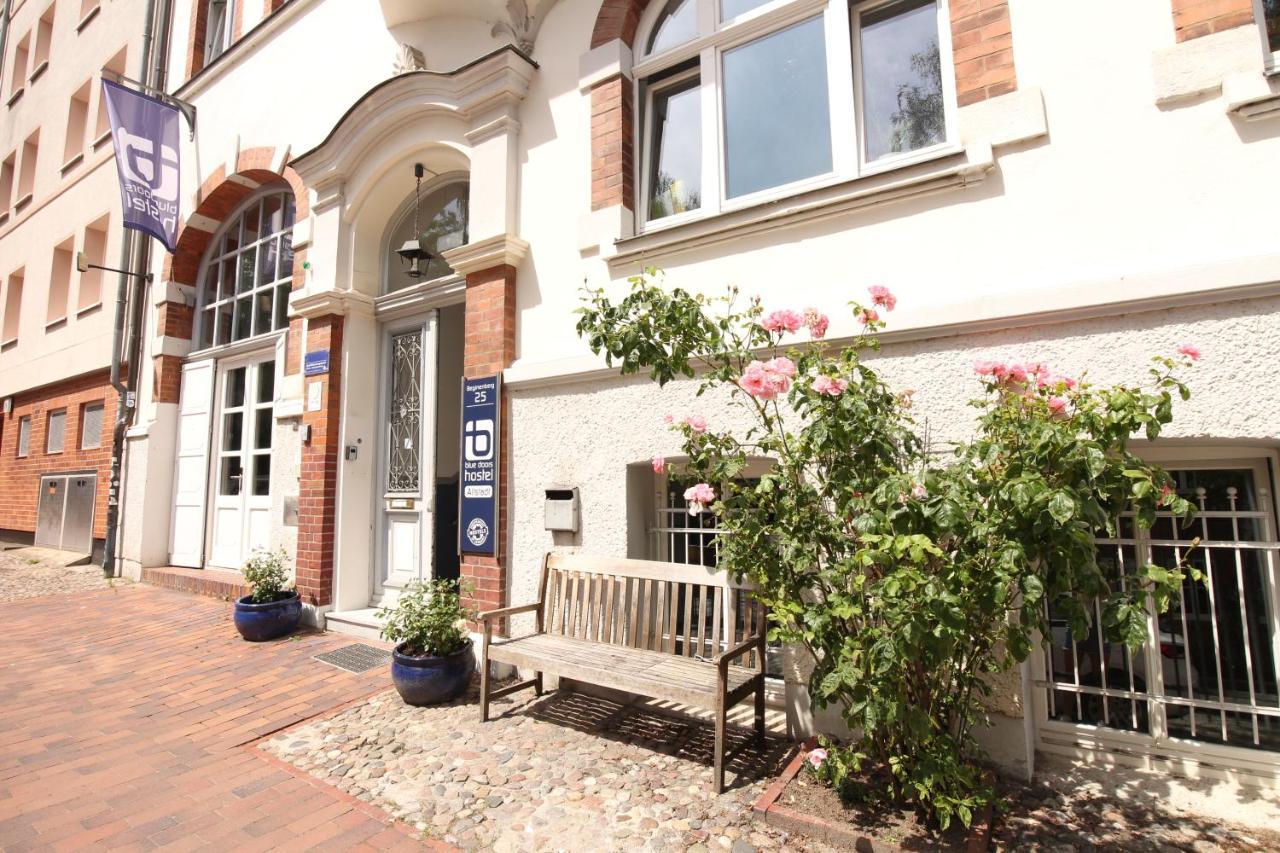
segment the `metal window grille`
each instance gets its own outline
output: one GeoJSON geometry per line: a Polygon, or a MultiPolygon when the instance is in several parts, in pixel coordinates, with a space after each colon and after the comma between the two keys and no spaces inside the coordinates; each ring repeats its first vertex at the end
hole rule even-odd
{"type": "Polygon", "coordinates": [[[104,409],[103,403],[99,402],[84,406],[81,419],[81,440],[80,444],[82,449],[95,449],[100,447],[101,443],[104,409]]]}
{"type": "Polygon", "coordinates": [[[422,369],[422,331],[414,331],[392,338],[391,393],[389,417],[388,470],[387,491],[399,493],[417,492],[420,484],[421,389],[422,369]]]}
{"type": "Polygon", "coordinates": [[[65,433],[66,409],[49,412],[47,419],[46,453],[60,453],[64,450],[65,433]]]}
{"type": "Polygon", "coordinates": [[[1087,637],[1075,639],[1065,621],[1051,612],[1051,636],[1045,639],[1045,696],[1049,720],[1148,734],[1153,746],[1181,739],[1260,750],[1280,751],[1280,633],[1277,629],[1277,571],[1280,542],[1274,541],[1273,516],[1265,504],[1264,473],[1249,468],[1173,471],[1180,495],[1194,502],[1200,511],[1188,527],[1164,513],[1150,531],[1139,529],[1131,515],[1120,518],[1119,537],[1097,540],[1100,567],[1120,569],[1139,561],[1171,566],[1184,557],[1207,576],[1204,584],[1187,578],[1168,612],[1159,615],[1148,601],[1148,625],[1151,641],[1134,653],[1121,643],[1110,643],[1098,629],[1102,607],[1095,601],[1093,628],[1087,637]],[[1196,535],[1203,540],[1198,548],[1189,548],[1196,535]]]}

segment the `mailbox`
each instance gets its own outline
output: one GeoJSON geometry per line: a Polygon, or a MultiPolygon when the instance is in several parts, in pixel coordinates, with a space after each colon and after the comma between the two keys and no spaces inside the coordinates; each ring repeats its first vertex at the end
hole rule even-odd
{"type": "Polygon", "coordinates": [[[563,488],[548,488],[545,492],[545,504],[544,529],[551,531],[578,532],[579,528],[580,510],[579,490],[575,487],[565,487],[563,488]]]}

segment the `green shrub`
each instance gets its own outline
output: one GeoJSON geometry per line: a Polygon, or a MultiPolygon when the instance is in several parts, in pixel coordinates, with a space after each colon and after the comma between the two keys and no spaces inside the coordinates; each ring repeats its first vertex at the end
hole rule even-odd
{"type": "Polygon", "coordinates": [[[394,608],[379,610],[378,617],[385,622],[381,634],[389,642],[405,644],[404,653],[413,656],[444,656],[456,652],[465,646],[469,638],[465,622],[474,615],[461,604],[459,583],[453,580],[429,580],[414,582],[403,589],[394,608]]]}
{"type": "Polygon", "coordinates": [[[245,579],[253,588],[252,599],[253,603],[263,603],[281,600],[287,597],[290,592],[289,585],[289,576],[286,567],[287,553],[282,548],[274,550],[255,550],[241,569],[245,579]]]}
{"type": "Polygon", "coordinates": [[[1200,576],[1188,566],[1126,565],[1105,572],[1095,559],[1095,536],[1117,536],[1117,518],[1132,509],[1140,526],[1151,527],[1158,511],[1185,518],[1192,507],[1173,492],[1169,475],[1129,451],[1132,435],[1155,439],[1172,419],[1173,400],[1190,394],[1175,374],[1200,356],[1185,344],[1176,356],[1155,356],[1147,383],[1102,387],[1054,373],[1041,364],[976,363],[974,438],[943,453],[931,447],[912,419],[910,393],[895,393],[863,357],[897,300],[886,288],[871,288],[870,304],[850,303],[863,332],[838,351],[823,342],[829,320],[815,309],[764,312],[757,299],[742,307],[735,297],[711,298],[655,284],[650,270],[618,300],[588,289],[577,331],[625,375],[645,370],[661,385],[679,376],[700,378],[699,395],[713,389],[749,428],[718,431],[715,411],[666,420],[683,438],[689,475],[699,481],[685,493],[691,512],[711,511],[718,515],[720,563],[735,576],[750,579],[770,613],[770,639],[803,645],[817,662],[808,686],[817,707],[837,706],[856,739],[845,745],[829,744],[822,777],[843,791],[852,773],[884,781],[888,798],[914,803],[945,827],[956,817],[965,824],[993,796],[981,772],[973,729],[987,722],[984,701],[995,674],[1011,670],[1030,655],[1038,637],[1050,636],[1049,609],[1066,617],[1076,638],[1088,637],[1094,600],[1100,600],[1104,635],[1134,647],[1147,640],[1149,598],[1162,613],[1176,597],[1186,575],[1200,576]],[[740,479],[750,460],[764,456],[774,464],[758,481],[740,479]],[[806,328],[810,342],[784,349],[781,340],[806,328]]]}

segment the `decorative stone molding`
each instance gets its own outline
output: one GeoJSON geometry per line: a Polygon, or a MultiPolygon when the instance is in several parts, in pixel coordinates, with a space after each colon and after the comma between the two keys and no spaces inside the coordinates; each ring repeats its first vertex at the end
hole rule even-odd
{"type": "Polygon", "coordinates": [[[397,75],[410,72],[427,70],[426,60],[422,51],[410,45],[402,43],[399,47],[393,65],[392,74],[397,75]]]}
{"type": "Polygon", "coordinates": [[[1261,76],[1263,62],[1257,29],[1251,24],[1247,26],[1237,27],[1181,42],[1154,52],[1152,59],[1152,74],[1155,103],[1161,107],[1169,107],[1221,92],[1224,78],[1246,72],[1253,72],[1261,76]]]}
{"type": "Polygon", "coordinates": [[[374,310],[374,302],[372,298],[360,292],[348,290],[324,290],[312,292],[305,288],[292,292],[289,303],[290,317],[299,317],[309,319],[331,315],[337,317],[344,317],[350,315],[372,315],[374,310]]]}
{"type": "Polygon", "coordinates": [[[528,253],[529,243],[515,236],[508,234],[501,234],[464,245],[445,252],[441,255],[458,274],[463,276],[505,265],[515,269],[528,253]]]}

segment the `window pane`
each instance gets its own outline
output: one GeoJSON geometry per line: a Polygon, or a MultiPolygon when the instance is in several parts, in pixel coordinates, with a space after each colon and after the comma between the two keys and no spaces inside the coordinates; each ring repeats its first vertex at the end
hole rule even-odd
{"type": "Polygon", "coordinates": [[[29,455],[29,450],[31,426],[31,421],[30,417],[22,417],[19,423],[19,434],[17,455],[21,457],[25,457],[29,455]]]}
{"type": "Polygon", "coordinates": [[[216,319],[215,309],[211,307],[203,312],[201,320],[201,333],[198,348],[204,348],[212,345],[213,341],[213,336],[216,319]]]}
{"type": "Polygon", "coordinates": [[[255,308],[254,333],[256,335],[271,331],[272,316],[272,289],[267,289],[257,293],[254,297],[255,308]]]}
{"type": "Polygon", "coordinates": [[[946,135],[936,1],[916,1],[862,17],[861,39],[866,160],[873,161],[894,153],[907,152],[942,142],[946,135]]]}
{"type": "Polygon", "coordinates": [[[724,53],[723,61],[727,196],[731,198],[828,172],[832,165],[823,19],[814,18],[724,53]]]}
{"type": "Polygon", "coordinates": [[[236,308],[235,326],[233,340],[241,340],[251,336],[251,325],[253,302],[251,294],[238,298],[235,304],[236,308]]]}
{"type": "Polygon", "coordinates": [[[222,447],[223,451],[240,451],[243,446],[243,436],[244,420],[242,411],[224,414],[224,426],[222,447]]]}
{"type": "Polygon", "coordinates": [[[243,219],[242,242],[246,246],[256,241],[260,236],[259,223],[259,204],[253,204],[243,213],[243,219]]]}
{"type": "Polygon", "coordinates": [[[277,276],[276,271],[279,238],[274,238],[263,244],[259,252],[258,274],[257,281],[259,285],[275,281],[277,276]]]}
{"type": "Polygon", "coordinates": [[[226,389],[225,406],[229,408],[239,407],[244,404],[245,394],[245,368],[241,367],[228,371],[226,382],[226,389]]]}
{"type": "Polygon", "coordinates": [[[657,53],[688,41],[696,35],[696,0],[670,0],[660,16],[652,32],[646,53],[657,53]]]}
{"type": "MultiPolygon", "coordinates": [[[[230,298],[234,293],[236,277],[236,266],[234,257],[225,259],[221,263],[221,282],[218,292],[218,299],[223,299],[230,298]]],[[[217,274],[211,270],[210,275],[217,274]]]]}
{"type": "Polygon", "coordinates": [[[238,285],[238,292],[244,292],[252,289],[255,285],[255,271],[256,249],[251,247],[241,255],[239,264],[240,270],[238,285]]]}
{"type": "Polygon", "coordinates": [[[699,81],[695,78],[675,87],[654,93],[652,101],[652,119],[651,162],[649,173],[650,193],[648,215],[649,220],[700,208],[701,188],[701,141],[699,81]]]}
{"type": "Polygon", "coordinates": [[[277,285],[275,300],[275,315],[273,323],[273,328],[278,329],[286,327],[288,323],[287,315],[290,287],[288,283],[277,285]]]}
{"type": "Polygon", "coordinates": [[[729,21],[744,13],[770,2],[770,0],[721,0],[721,21],[729,21]]]}
{"type": "Polygon", "coordinates": [[[1263,0],[1263,4],[1267,36],[1270,49],[1274,52],[1280,51],[1280,0],[1263,0]]]}
{"type": "Polygon", "coordinates": [[[272,195],[263,199],[263,211],[262,218],[264,234],[275,234],[281,230],[281,215],[282,195],[272,195]]]}
{"type": "Polygon", "coordinates": [[[275,368],[274,359],[262,363],[257,369],[257,388],[256,401],[260,404],[269,403],[273,401],[275,368]]]}
{"type": "Polygon", "coordinates": [[[272,423],[273,413],[270,408],[258,409],[255,415],[255,422],[254,449],[270,449],[272,442],[272,423]]]}
{"type": "Polygon", "coordinates": [[[253,457],[253,472],[252,495],[261,496],[270,495],[270,466],[271,458],[270,454],[258,454],[253,457]]]}
{"type": "Polygon", "coordinates": [[[225,344],[231,341],[233,302],[224,302],[219,305],[217,309],[217,325],[216,342],[219,344],[225,344]]]}
{"type": "Polygon", "coordinates": [[[221,462],[221,472],[219,488],[219,494],[226,496],[234,496],[239,495],[241,490],[242,468],[241,457],[237,455],[224,457],[221,462]]]}

